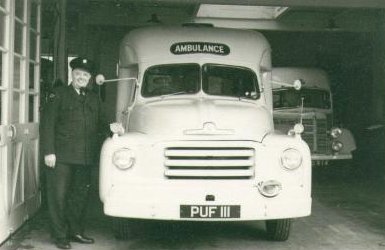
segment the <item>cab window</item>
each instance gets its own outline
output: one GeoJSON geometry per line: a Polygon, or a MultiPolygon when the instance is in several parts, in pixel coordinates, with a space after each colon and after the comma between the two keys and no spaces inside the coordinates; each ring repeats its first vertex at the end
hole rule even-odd
{"type": "Polygon", "coordinates": [[[203,90],[207,95],[225,96],[243,98],[254,99],[258,99],[260,95],[257,78],[253,71],[246,68],[224,65],[205,64],[207,65],[203,65],[202,80],[203,90]]]}
{"type": "Polygon", "coordinates": [[[170,65],[159,65],[151,67],[147,69],[144,76],[144,80],[142,90],[142,97],[151,97],[164,95],[183,94],[191,94],[199,92],[200,78],[200,66],[197,64],[172,64],[170,65]]]}
{"type": "Polygon", "coordinates": [[[289,89],[283,88],[285,89],[273,90],[273,104],[274,108],[294,108],[302,106],[302,98],[303,100],[303,104],[305,108],[312,108],[327,109],[331,108],[330,94],[328,91],[316,89],[302,89],[299,91],[293,89],[289,89]]]}

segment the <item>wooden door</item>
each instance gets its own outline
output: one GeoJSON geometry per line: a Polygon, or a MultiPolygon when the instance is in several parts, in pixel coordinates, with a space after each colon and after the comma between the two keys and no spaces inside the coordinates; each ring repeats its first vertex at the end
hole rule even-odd
{"type": "Polygon", "coordinates": [[[0,112],[1,123],[0,130],[0,242],[2,242],[36,212],[40,205],[38,145],[39,135],[39,90],[40,48],[40,28],[41,0],[0,0],[0,89],[1,93],[0,98],[1,107],[0,112]]]}

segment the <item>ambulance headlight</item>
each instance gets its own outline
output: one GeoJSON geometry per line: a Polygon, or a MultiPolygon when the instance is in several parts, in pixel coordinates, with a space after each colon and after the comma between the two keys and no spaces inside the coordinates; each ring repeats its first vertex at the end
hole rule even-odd
{"type": "Polygon", "coordinates": [[[331,130],[331,134],[332,138],[336,139],[337,138],[342,135],[342,130],[339,128],[334,128],[331,130]]]}
{"type": "Polygon", "coordinates": [[[112,159],[113,164],[118,168],[122,170],[125,170],[131,168],[135,163],[135,159],[133,151],[127,148],[122,148],[114,152],[112,159]]]}
{"type": "Polygon", "coordinates": [[[332,146],[332,150],[336,152],[340,151],[343,147],[343,143],[339,141],[333,141],[332,146]]]}
{"type": "Polygon", "coordinates": [[[293,170],[298,168],[302,163],[302,156],[300,152],[297,149],[291,148],[284,150],[281,156],[281,165],[285,168],[289,170],[293,170]]]}

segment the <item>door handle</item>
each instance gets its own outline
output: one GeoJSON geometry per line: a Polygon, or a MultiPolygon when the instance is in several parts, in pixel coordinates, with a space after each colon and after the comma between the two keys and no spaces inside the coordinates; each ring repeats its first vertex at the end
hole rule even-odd
{"type": "Polygon", "coordinates": [[[15,139],[17,134],[17,130],[15,125],[11,124],[10,126],[9,124],[8,133],[9,134],[7,134],[10,139],[10,140],[14,140],[15,139]]]}

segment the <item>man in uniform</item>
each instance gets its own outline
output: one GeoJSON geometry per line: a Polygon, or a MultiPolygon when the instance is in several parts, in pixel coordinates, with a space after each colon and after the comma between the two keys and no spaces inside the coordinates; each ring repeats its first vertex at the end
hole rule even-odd
{"type": "Polygon", "coordinates": [[[98,135],[99,129],[102,122],[100,113],[100,101],[98,95],[87,89],[94,69],[93,63],[85,58],[78,57],[69,62],[72,69],[72,81],[70,85],[58,87],[49,97],[46,110],[43,116],[42,127],[42,145],[45,165],[47,166],[47,201],[52,236],[57,247],[63,249],[71,249],[70,241],[86,244],[93,244],[94,240],[84,235],[84,219],[91,181],[91,170],[97,163],[101,141],[98,135]]]}

